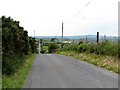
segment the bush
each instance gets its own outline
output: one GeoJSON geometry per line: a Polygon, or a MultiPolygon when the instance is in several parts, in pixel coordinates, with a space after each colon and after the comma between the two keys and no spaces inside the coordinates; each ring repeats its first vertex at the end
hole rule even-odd
{"type": "Polygon", "coordinates": [[[78,45],[76,44],[65,44],[62,50],[67,51],[77,51],[77,49],[78,45]]]}
{"type": "Polygon", "coordinates": [[[87,47],[87,52],[92,53],[99,54],[99,46],[96,44],[88,44],[87,47]]]}
{"type": "Polygon", "coordinates": [[[83,43],[80,43],[77,49],[77,51],[81,53],[82,52],[88,51],[87,50],[87,44],[83,43]]]}
{"type": "Polygon", "coordinates": [[[24,62],[24,57],[21,58],[16,56],[11,55],[11,56],[8,55],[5,61],[5,58],[3,62],[2,63],[2,67],[3,65],[2,70],[2,74],[5,75],[3,74],[8,75],[14,74],[17,70],[18,69],[19,69],[24,62]]]}
{"type": "Polygon", "coordinates": [[[103,55],[107,55],[116,56],[118,55],[118,45],[111,42],[105,41],[107,42],[103,42],[99,44],[99,53],[103,55]]]}
{"type": "Polygon", "coordinates": [[[42,49],[40,52],[40,53],[44,54],[45,52],[46,51],[42,49]]]}
{"type": "Polygon", "coordinates": [[[25,30],[23,30],[25,29],[18,24],[21,22],[13,20],[11,17],[6,18],[5,16],[2,16],[0,19],[2,19],[2,53],[3,51],[2,56],[2,74],[9,75],[14,74],[21,65],[25,62],[23,58],[24,57],[29,54],[37,52],[37,48],[36,41],[34,38],[28,36],[28,32],[25,30]]]}
{"type": "Polygon", "coordinates": [[[48,46],[48,52],[51,53],[56,52],[56,50],[60,47],[55,43],[50,43],[48,46]]]}
{"type": "Polygon", "coordinates": [[[103,55],[116,56],[120,57],[120,46],[116,43],[111,42],[109,41],[105,41],[98,44],[93,44],[91,43],[87,44],[81,41],[80,41],[78,45],[76,44],[64,44],[64,46],[62,50],[65,51],[76,51],[80,53],[85,52],[97,54],[103,55]]]}

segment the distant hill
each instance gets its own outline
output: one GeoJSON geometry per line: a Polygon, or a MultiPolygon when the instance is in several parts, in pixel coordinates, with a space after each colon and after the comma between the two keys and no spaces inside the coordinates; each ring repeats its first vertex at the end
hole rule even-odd
{"type": "MultiPolygon", "coordinates": [[[[96,39],[96,35],[82,35],[78,36],[65,36],[62,38],[67,39],[74,40],[85,39],[87,37],[89,39],[96,39]]],[[[49,39],[54,38],[61,39],[61,36],[35,36],[36,38],[45,39],[49,39]]],[[[106,38],[107,40],[116,39],[119,37],[117,36],[106,36],[106,38]]],[[[101,35],[99,38],[101,39],[105,39],[105,37],[101,35]]]]}

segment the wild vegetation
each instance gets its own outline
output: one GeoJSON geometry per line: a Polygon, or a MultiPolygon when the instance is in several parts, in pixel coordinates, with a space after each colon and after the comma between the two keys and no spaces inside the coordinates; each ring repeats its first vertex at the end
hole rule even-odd
{"type": "Polygon", "coordinates": [[[98,44],[87,43],[80,41],[79,44],[64,44],[64,47],[57,52],[57,54],[61,54],[74,57],[74,58],[79,59],[81,60],[95,65],[106,69],[112,71],[116,73],[120,73],[118,69],[118,58],[120,54],[120,51],[117,50],[120,49],[120,46],[118,49],[118,45],[117,43],[113,43],[109,41],[105,41],[98,44]]]}
{"type": "Polygon", "coordinates": [[[108,41],[102,42],[98,44],[85,43],[81,41],[80,40],[79,44],[65,44],[62,50],[61,48],[61,51],[75,51],[79,53],[88,52],[89,53],[93,53],[99,55],[97,54],[101,55],[105,55],[114,56],[118,57],[118,44],[114,43],[108,41]]]}
{"type": "Polygon", "coordinates": [[[24,83],[25,80],[29,70],[31,66],[35,56],[35,54],[37,51],[37,41],[33,38],[28,36],[28,32],[22,27],[20,26],[19,21],[16,21],[9,17],[2,16],[1,18],[2,20],[2,87],[3,89],[8,88],[21,88],[24,83]]]}
{"type": "Polygon", "coordinates": [[[60,47],[55,43],[50,43],[48,46],[48,52],[51,53],[56,52],[56,50],[60,47]]]}
{"type": "Polygon", "coordinates": [[[22,90],[20,88],[24,87],[23,86],[29,71],[31,68],[31,66],[33,62],[36,55],[37,54],[29,54],[26,58],[24,64],[23,63],[22,67],[19,68],[14,74],[15,75],[9,75],[11,76],[5,75],[3,75],[2,78],[2,88],[6,90],[8,90],[8,88],[12,89],[10,88],[16,88],[18,90],[22,90]]]}
{"type": "Polygon", "coordinates": [[[11,75],[15,73],[23,64],[25,61],[25,57],[30,54],[33,53],[37,52],[36,40],[33,38],[28,36],[28,32],[25,30],[23,30],[25,29],[18,24],[21,22],[13,20],[11,17],[7,17],[3,16],[1,17],[2,21],[2,53],[3,51],[2,58],[2,74],[5,75],[11,75]]]}

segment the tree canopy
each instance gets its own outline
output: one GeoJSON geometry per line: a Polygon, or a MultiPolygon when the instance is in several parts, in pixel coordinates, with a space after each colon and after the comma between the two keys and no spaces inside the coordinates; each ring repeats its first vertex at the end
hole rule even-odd
{"type": "Polygon", "coordinates": [[[24,55],[29,55],[31,53],[35,53],[37,49],[36,42],[37,41],[33,38],[28,36],[28,34],[27,30],[24,30],[24,28],[20,26],[19,21],[14,20],[10,17],[1,16],[3,17],[1,17],[2,21],[2,50],[3,54],[2,56],[3,74],[9,74],[14,73],[14,72],[22,62],[25,62],[22,59],[22,57],[26,56],[24,55]],[[16,64],[17,63],[19,64],[16,64]]]}

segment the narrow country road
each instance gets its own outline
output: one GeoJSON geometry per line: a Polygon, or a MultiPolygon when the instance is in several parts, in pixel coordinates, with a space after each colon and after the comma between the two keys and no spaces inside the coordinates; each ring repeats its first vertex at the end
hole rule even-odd
{"type": "Polygon", "coordinates": [[[118,76],[115,74],[108,71],[92,65],[81,61],[79,60],[74,60],[73,58],[61,55],[53,54],[37,54],[30,71],[28,74],[27,78],[23,87],[24,88],[118,88],[118,76]]]}

